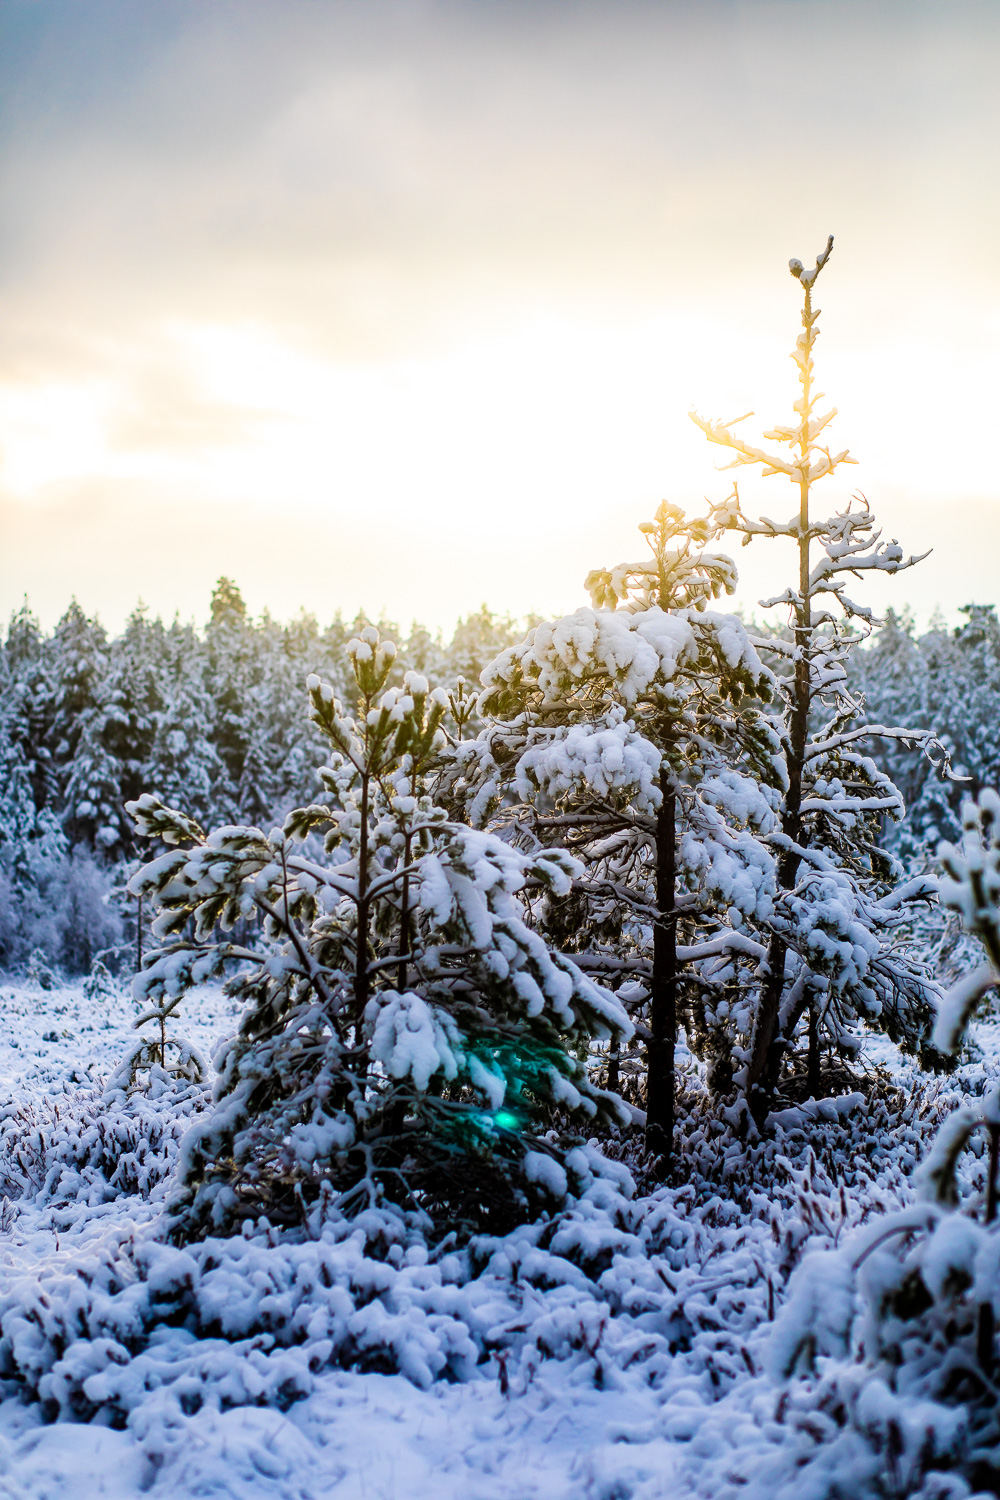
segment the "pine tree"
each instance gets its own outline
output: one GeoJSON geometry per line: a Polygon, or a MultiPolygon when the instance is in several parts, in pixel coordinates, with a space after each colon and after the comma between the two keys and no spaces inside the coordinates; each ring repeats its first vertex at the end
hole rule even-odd
{"type": "Polygon", "coordinates": [[[150,791],[168,806],[183,802],[199,822],[211,822],[216,814],[215,794],[226,773],[212,741],[213,706],[205,685],[205,658],[203,648],[193,629],[175,622],[166,634],[166,650],[159,690],[162,705],[157,715],[153,740],[146,763],[144,791],[150,791]]]}
{"type": "Polygon", "coordinates": [[[125,801],[139,796],[148,784],[150,759],[163,706],[164,664],[166,655],[165,634],[160,620],[150,622],[142,605],[129,617],[124,634],[113,643],[106,672],[92,708],[84,714],[65,795],[64,826],[72,843],[82,842],[107,860],[127,857],[132,848],[132,831],[124,811],[125,801]]]}
{"type": "Polygon", "coordinates": [[[45,644],[45,654],[50,663],[49,678],[51,685],[50,731],[52,764],[60,802],[63,798],[76,760],[81,736],[89,714],[96,703],[109,666],[107,634],[97,620],[87,616],[74,599],[58,623],[52,636],[45,644]]]}
{"type": "Polygon", "coordinates": [[[396,650],[371,626],[349,644],[358,714],[345,713],[329,684],[309,678],[310,715],[331,751],[322,775],[328,798],[292,811],[282,831],[228,826],[206,836],[194,821],[146,796],[129,806],[141,833],[179,847],[149,862],[131,884],[161,907],[155,928],[164,946],[151,955],[134,988],[142,1002],[164,1008],[193,984],[236,966],[226,988],[245,1004],[238,1034],[220,1055],[215,1109],[187,1137],[183,1189],[171,1210],[175,1239],[233,1226],[247,1215],[297,1221],[304,1204],[331,1192],[341,1212],[387,1201],[428,1213],[439,1231],[505,1224],[584,1185],[600,1161],[571,1135],[573,1123],[615,1119],[620,1101],[595,1086],[578,1055],[592,1036],[627,1037],[630,1027],[617,1002],[532,931],[529,909],[546,890],[565,894],[577,865],[560,849],[524,854],[492,835],[453,821],[432,797],[436,769],[448,752],[442,728],[448,698],[411,672],[398,688],[388,686],[396,650]],[[258,940],[241,944],[225,936],[240,921],[253,926],[258,940]]]}
{"type": "Polygon", "coordinates": [[[918,642],[910,640],[908,651],[898,663],[885,660],[893,648],[893,637],[884,626],[865,666],[865,691],[870,711],[881,719],[901,699],[909,722],[934,728],[949,754],[956,779],[940,779],[926,762],[907,765],[900,750],[889,746],[882,759],[905,790],[908,810],[904,839],[898,842],[904,859],[933,858],[942,839],[954,840],[960,828],[963,798],[1000,783],[1000,752],[995,727],[1000,717],[1000,627],[994,606],[969,605],[959,611],[966,618],[955,630],[932,629],[918,642]]]}
{"type": "Polygon", "coordinates": [[[211,740],[224,772],[213,793],[215,814],[231,822],[239,821],[239,797],[249,739],[247,719],[255,677],[253,629],[239,589],[229,578],[221,577],[217,583],[211,599],[211,613],[205,636],[206,660],[205,684],[213,712],[211,740]]]}
{"type": "Polygon", "coordinates": [[[17,740],[30,782],[36,813],[58,811],[61,790],[53,755],[53,715],[56,697],[47,645],[38,621],[31,613],[26,599],[23,606],[10,618],[4,652],[7,680],[5,688],[11,735],[17,740]]]}
{"type": "Polygon", "coordinates": [[[892,934],[904,919],[906,902],[927,896],[930,882],[896,883],[899,872],[879,843],[883,819],[903,816],[901,794],[864,750],[865,742],[909,744],[940,755],[930,729],[904,729],[863,722],[863,702],[849,690],[846,663],[871,626],[872,611],[846,593],[849,580],[871,570],[893,575],[916,564],[895,541],[883,542],[866,499],[860,495],[825,520],[814,516],[813,493],[817,483],[853,460],[847,451],[832,452],[821,439],[836,411],[819,412],[814,367],[819,311],[813,305],[813,288],[832,251],[832,236],[810,271],[793,259],[789,267],[803,294],[802,330],[793,353],[800,387],[793,423],[763,434],[774,446],[763,450],[738,436],[732,424],[691,416],[709,440],[734,454],[731,466],[758,466],[764,476],[784,476],[796,491],[796,513],[786,522],[738,518],[745,544],[758,537],[790,539],[797,551],[797,578],[786,590],[763,605],[789,607],[791,641],[770,637],[766,649],[785,660],[781,725],[788,785],[780,807],[781,830],[771,840],[779,851],[779,898],[766,935],[767,955],[754,978],[755,1012],[752,1043],[743,1083],[753,1115],[763,1121],[803,1017],[808,1021],[810,1090],[818,1087],[819,1050],[824,1040],[850,1053],[858,1047],[860,1020],[885,1026],[896,1038],[915,1048],[926,1039],[933,988],[917,961],[892,946],[892,934]]]}
{"type": "Polygon", "coordinates": [[[8,877],[18,885],[23,885],[30,880],[31,870],[30,854],[32,841],[37,838],[39,830],[38,816],[29,771],[19,739],[17,722],[9,697],[0,700],[0,863],[8,877]]]}
{"type": "Polygon", "coordinates": [[[550,914],[550,926],[586,967],[610,984],[625,981],[646,1022],[646,1145],[666,1168],[672,1148],[675,1044],[679,1009],[691,1039],[731,1076],[734,1035],[725,1007],[716,1015],[732,952],[745,946],[740,924],[769,914],[774,862],[756,834],[771,821],[770,804],[757,785],[774,780],[779,746],[760,708],[774,686],[738,618],[709,609],[712,598],[735,587],[735,571],[729,558],[706,549],[731,523],[735,512],[727,503],[694,520],[664,501],[654,521],[641,526],[652,555],[641,562],[592,572],[587,580],[594,606],[534,628],[522,643],[506,650],[485,670],[481,711],[493,717],[469,780],[483,809],[483,791],[530,848],[564,838],[586,867],[564,909],[550,914]],[[680,922],[689,941],[681,955],[676,941],[680,922]]]}

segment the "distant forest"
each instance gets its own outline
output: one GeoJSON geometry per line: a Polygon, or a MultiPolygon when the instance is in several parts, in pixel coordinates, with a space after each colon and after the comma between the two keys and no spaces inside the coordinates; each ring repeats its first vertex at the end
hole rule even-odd
{"type": "MultiPolygon", "coordinates": [[[[26,603],[10,620],[0,650],[0,966],[11,971],[39,961],[70,974],[86,972],[100,952],[113,968],[134,939],[134,910],[123,888],[142,852],[123,804],[147,791],[190,812],[207,827],[236,822],[266,827],[280,820],[313,779],[324,749],[306,710],[305,678],[315,671],[349,703],[353,684],[346,644],[370,621],[337,617],[324,628],[307,613],[287,622],[251,618],[236,584],[222,577],[213,593],[207,626],[164,622],[139,607],[115,637],[73,602],[51,633],[45,634],[26,603]]],[[[864,692],[868,721],[935,729],[964,784],[940,779],[927,759],[895,744],[879,750],[878,761],[904,794],[908,817],[885,834],[907,864],[934,856],[939,840],[956,836],[961,799],[1000,782],[1000,623],[993,605],[969,605],[956,629],[937,619],[919,635],[910,616],[892,613],[851,662],[852,687],[864,692]]],[[[462,680],[475,690],[484,666],[535,623],[493,613],[485,606],[459,623],[448,642],[416,622],[405,632],[389,620],[371,622],[399,645],[392,681],[418,670],[433,687],[462,680]]]]}
{"type": "Polygon", "coordinates": [[[482,610],[460,621],[448,642],[418,623],[403,631],[392,621],[336,618],[324,628],[307,613],[287,623],[250,617],[237,585],[223,577],[213,591],[209,621],[202,631],[176,620],[168,625],[137,607],[117,637],[72,602],[52,632],[46,635],[26,604],[11,617],[0,650],[0,968],[17,971],[33,959],[72,974],[87,972],[97,954],[116,969],[121,949],[134,943],[134,905],[123,889],[142,851],[123,804],[147,791],[184,808],[208,827],[237,822],[270,828],[316,779],[315,768],[325,757],[324,742],[307,714],[306,676],[318,672],[349,702],[353,684],[346,644],[370,622],[400,647],[391,681],[400,682],[408,668],[422,673],[433,686],[463,680],[475,688],[485,664],[533,624],[482,610]]]}

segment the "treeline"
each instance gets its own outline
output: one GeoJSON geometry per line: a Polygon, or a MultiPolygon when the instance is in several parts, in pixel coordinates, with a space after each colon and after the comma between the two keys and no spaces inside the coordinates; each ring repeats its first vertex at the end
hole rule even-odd
{"type": "Polygon", "coordinates": [[[903,795],[907,811],[892,840],[906,862],[935,855],[940,840],[953,840],[960,831],[962,802],[1000,784],[1000,622],[994,605],[968,605],[961,610],[962,622],[952,629],[936,616],[925,633],[917,635],[911,615],[890,612],[867,648],[854,653],[850,668],[854,685],[864,694],[867,720],[933,731],[948,752],[956,780],[940,777],[926,757],[913,755],[903,744],[884,743],[879,752],[881,763],[903,795]]]}
{"type": "MultiPolygon", "coordinates": [[[[187,808],[207,826],[229,823],[267,824],[280,818],[308,782],[322,750],[314,727],[303,712],[304,678],[315,670],[348,701],[351,692],[347,642],[368,622],[364,616],[323,626],[307,614],[288,622],[250,618],[237,586],[222,578],[213,594],[206,629],[175,621],[169,625],[138,608],[115,637],[73,602],[52,632],[46,635],[26,605],[11,617],[0,651],[0,966],[18,967],[35,951],[71,974],[88,970],[96,953],[127,942],[133,915],[121,889],[138,852],[124,803],[146,792],[187,808]]],[[[885,833],[908,864],[934,854],[939,840],[957,835],[962,798],[1000,783],[1000,625],[993,605],[968,605],[954,629],[938,618],[919,634],[910,615],[889,612],[884,624],[850,662],[852,685],[864,693],[868,720],[935,730],[963,782],[941,779],[929,761],[890,741],[877,758],[905,797],[907,819],[885,833]]],[[[416,623],[407,632],[382,619],[379,629],[401,645],[394,676],[417,669],[435,686],[463,679],[475,688],[485,665],[524,633],[524,623],[484,608],[458,623],[449,642],[416,623]]]]}
{"type": "MultiPolygon", "coordinates": [[[[26,605],[11,617],[0,651],[0,967],[10,969],[41,960],[72,973],[86,972],[99,952],[114,965],[118,947],[131,941],[132,907],[123,889],[139,851],[124,803],[150,791],[169,805],[182,805],[208,827],[231,823],[263,825],[278,821],[313,778],[324,748],[304,709],[304,683],[309,672],[320,672],[349,702],[352,680],[346,645],[370,621],[337,617],[325,628],[306,613],[289,622],[251,618],[236,585],[223,577],[213,592],[209,622],[202,631],[176,620],[169,625],[138,607],[119,636],[112,636],[74,601],[48,635],[26,605]]],[[[474,685],[487,662],[524,632],[524,624],[484,608],[460,622],[448,642],[416,623],[407,632],[382,619],[378,628],[400,645],[393,679],[413,668],[436,684],[463,678],[474,685]]]]}

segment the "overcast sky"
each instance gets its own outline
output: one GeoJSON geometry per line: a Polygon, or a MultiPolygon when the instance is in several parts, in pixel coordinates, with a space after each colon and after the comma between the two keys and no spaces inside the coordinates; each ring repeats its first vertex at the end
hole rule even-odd
{"type": "MultiPolygon", "coordinates": [[[[834,440],[860,462],[828,486],[831,503],[859,487],[908,551],[936,550],[917,570],[878,589],[878,605],[911,603],[919,616],[1000,597],[1000,487],[994,455],[1000,357],[1000,5],[997,0],[579,3],[563,0],[0,0],[0,613],[28,598],[49,625],[73,595],[115,627],[141,596],[155,611],[203,620],[214,578],[234,575],[254,610],[368,611],[445,626],[483,601],[514,614],[575,608],[587,570],[642,553],[635,527],[664,495],[689,507],[730,487],[687,410],[728,417],[753,407],[765,427],[790,419],[798,297],[787,259],[811,260],[832,231],[837,247],[820,284],[822,386],[840,409],[834,440]]],[[[791,560],[776,542],[739,553],[745,602],[785,584],[791,560]]],[[[746,510],[791,511],[779,478],[742,485],[746,510]]]]}

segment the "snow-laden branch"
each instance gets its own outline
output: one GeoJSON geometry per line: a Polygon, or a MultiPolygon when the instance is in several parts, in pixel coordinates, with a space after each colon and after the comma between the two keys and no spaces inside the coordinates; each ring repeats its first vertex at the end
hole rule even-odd
{"type": "Polygon", "coordinates": [[[693,963],[711,957],[729,953],[740,953],[762,960],[766,957],[767,950],[765,946],[737,930],[727,930],[705,942],[689,946],[678,945],[677,955],[678,961],[693,963]]]}
{"type": "Polygon", "coordinates": [[[933,731],[904,729],[876,724],[864,724],[832,735],[825,739],[809,742],[805,752],[805,760],[840,750],[852,743],[869,738],[895,741],[907,749],[919,749],[940,744],[933,731]]]}

